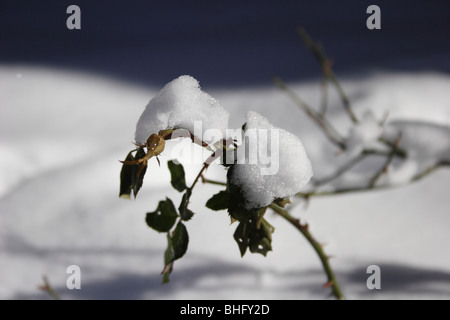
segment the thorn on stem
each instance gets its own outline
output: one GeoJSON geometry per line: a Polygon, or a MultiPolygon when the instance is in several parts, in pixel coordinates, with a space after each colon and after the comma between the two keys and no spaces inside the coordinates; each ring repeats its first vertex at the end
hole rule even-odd
{"type": "Polygon", "coordinates": [[[49,289],[48,285],[44,284],[42,285],[38,285],[38,289],[44,291],[49,291],[50,287],[49,289]]]}

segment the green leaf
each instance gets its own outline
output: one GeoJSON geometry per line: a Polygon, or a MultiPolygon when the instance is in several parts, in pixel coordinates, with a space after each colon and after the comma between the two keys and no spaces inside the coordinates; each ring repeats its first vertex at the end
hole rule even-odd
{"type": "Polygon", "coordinates": [[[272,243],[272,234],[275,228],[269,224],[265,219],[262,219],[259,228],[254,224],[250,230],[249,235],[249,240],[248,247],[252,253],[258,253],[262,254],[266,257],[267,252],[272,250],[271,241],[272,243]]]}
{"type": "Polygon", "coordinates": [[[229,169],[227,175],[227,183],[229,195],[228,208],[228,212],[233,219],[241,221],[248,221],[253,215],[254,210],[250,209],[250,210],[246,208],[245,203],[244,193],[239,186],[232,184],[230,180],[230,177],[235,169],[235,165],[231,165],[229,169]]]}
{"type": "Polygon", "coordinates": [[[168,232],[173,226],[178,216],[175,208],[172,202],[168,197],[165,201],[160,201],[156,210],[152,212],[147,213],[146,218],[147,225],[155,230],[159,232],[168,232]]]}
{"type": "MultiPolygon", "coordinates": [[[[127,165],[123,164],[121,169],[120,176],[120,188],[119,197],[130,199],[131,194],[133,187],[133,176],[137,175],[137,170],[133,170],[135,166],[127,165]]],[[[127,161],[132,161],[135,159],[134,158],[131,151],[124,160],[127,161]]]]}
{"type": "Polygon", "coordinates": [[[183,211],[182,216],[182,220],[186,221],[190,220],[195,213],[189,209],[187,207],[185,211],[183,211]]]}
{"type": "Polygon", "coordinates": [[[238,245],[242,257],[245,255],[247,248],[253,253],[258,253],[262,254],[266,257],[267,252],[272,250],[271,241],[272,243],[272,234],[274,231],[274,227],[269,224],[265,219],[259,220],[259,227],[256,219],[252,219],[248,221],[241,221],[236,229],[234,234],[234,238],[238,245]]]}
{"type": "Polygon", "coordinates": [[[168,167],[170,171],[171,175],[171,183],[174,188],[180,192],[184,191],[187,188],[185,180],[185,172],[182,164],[177,164],[173,161],[171,160],[169,161],[168,162],[168,167]]]}
{"type": "MultiPolygon", "coordinates": [[[[134,176],[133,185],[133,191],[135,199],[139,191],[143,184],[143,179],[147,170],[147,167],[143,168],[139,176],[137,175],[142,164],[138,165],[135,165],[136,173],[134,176]]],[[[144,157],[146,153],[145,152],[143,148],[139,148],[137,152],[136,151],[135,159],[138,160],[144,157]]]]}
{"type": "Polygon", "coordinates": [[[233,236],[239,247],[240,252],[242,257],[244,256],[248,246],[249,242],[249,223],[247,222],[240,222],[238,226],[235,231],[234,235],[233,236]]]}
{"type": "Polygon", "coordinates": [[[206,206],[210,209],[215,210],[215,211],[228,209],[229,206],[230,194],[228,191],[220,191],[220,192],[216,194],[211,198],[207,201],[206,206]]]}
{"type": "MultiPolygon", "coordinates": [[[[121,169],[120,178],[120,188],[119,197],[130,199],[132,191],[133,192],[135,199],[143,183],[143,179],[147,168],[144,168],[140,174],[140,176],[138,176],[139,169],[142,164],[136,165],[123,164],[121,169]]],[[[145,152],[143,148],[139,148],[137,151],[135,156],[133,156],[133,151],[129,152],[125,160],[126,161],[133,161],[138,160],[145,156],[145,152]]]]}
{"type": "Polygon", "coordinates": [[[259,253],[265,256],[267,255],[267,252],[272,250],[271,241],[271,240],[262,237],[255,240],[249,242],[249,248],[252,253],[259,253]]]}
{"type": "Polygon", "coordinates": [[[163,276],[162,282],[165,283],[169,282],[169,276],[173,269],[174,261],[182,257],[186,253],[188,245],[189,239],[188,234],[186,228],[180,220],[177,225],[171,237],[169,232],[167,235],[168,246],[164,255],[164,260],[165,266],[162,272],[163,276]]]}
{"type": "Polygon", "coordinates": [[[172,261],[174,261],[180,258],[186,253],[188,245],[189,239],[188,235],[187,230],[184,224],[180,221],[175,229],[173,233],[172,240],[173,253],[174,253],[172,261]]]}
{"type": "Polygon", "coordinates": [[[187,208],[191,194],[191,189],[187,189],[185,193],[182,198],[179,208],[180,215],[182,220],[187,221],[191,219],[194,214],[191,210],[187,208]]]}
{"type": "MultiPolygon", "coordinates": [[[[247,221],[251,219],[258,211],[259,213],[259,208],[255,208],[249,209],[246,206],[246,202],[244,197],[244,193],[241,188],[230,183],[228,183],[229,191],[228,212],[233,219],[241,221],[247,221]]],[[[229,170],[234,170],[234,166],[233,165],[229,170]]],[[[229,171],[228,174],[231,172],[229,171]]]]}
{"type": "Polygon", "coordinates": [[[167,283],[170,281],[169,276],[173,269],[173,257],[174,257],[172,241],[170,235],[170,233],[167,233],[167,248],[164,254],[164,264],[165,266],[163,271],[162,272],[163,276],[162,283],[167,283]]]}
{"type": "Polygon", "coordinates": [[[234,238],[238,244],[242,257],[246,252],[247,248],[253,253],[259,253],[266,256],[267,252],[272,250],[271,244],[274,228],[263,218],[267,207],[247,209],[246,205],[245,194],[241,187],[231,183],[229,178],[236,166],[232,165],[228,171],[227,178],[227,183],[229,196],[228,207],[228,211],[233,221],[237,220],[240,222],[234,234],[234,238]]]}

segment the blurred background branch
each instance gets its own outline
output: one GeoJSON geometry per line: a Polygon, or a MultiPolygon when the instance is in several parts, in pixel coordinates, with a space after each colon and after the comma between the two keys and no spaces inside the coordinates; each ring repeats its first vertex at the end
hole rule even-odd
{"type": "MultiPolygon", "coordinates": [[[[386,188],[390,188],[405,184],[379,183],[383,175],[388,175],[393,162],[396,158],[403,162],[409,159],[408,152],[400,147],[400,143],[403,131],[399,131],[394,139],[389,140],[381,134],[376,139],[381,147],[373,148],[361,147],[360,152],[350,157],[345,163],[340,165],[334,172],[325,177],[319,178],[313,178],[311,190],[305,192],[297,193],[297,196],[306,199],[315,196],[327,196],[386,188]],[[355,166],[370,156],[384,157],[383,165],[363,184],[360,180],[356,185],[336,186],[329,185],[351,171],[355,166]]],[[[340,133],[336,125],[326,118],[326,112],[328,108],[329,83],[336,89],[345,111],[355,127],[367,125],[362,123],[354,112],[347,94],[332,69],[332,62],[325,52],[321,43],[313,41],[311,37],[304,28],[298,28],[297,31],[307,48],[312,54],[321,67],[323,78],[321,85],[321,102],[318,111],[302,99],[297,93],[292,90],[278,77],[274,79],[274,83],[291,98],[294,103],[313,121],[329,140],[340,149],[339,154],[345,153],[349,148],[349,140],[353,137],[346,137],[340,133]]],[[[425,177],[441,166],[448,166],[450,161],[444,159],[426,167],[410,177],[407,183],[411,183],[425,177]]],[[[383,131],[387,118],[387,112],[383,120],[377,122],[380,127],[380,133],[383,131]]],[[[364,136],[365,127],[356,133],[364,136]]]]}

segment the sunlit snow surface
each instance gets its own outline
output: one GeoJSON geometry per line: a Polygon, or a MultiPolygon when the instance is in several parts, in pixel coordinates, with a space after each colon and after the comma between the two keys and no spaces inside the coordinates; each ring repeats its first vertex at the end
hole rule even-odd
{"type": "MultiPolygon", "coordinates": [[[[242,259],[232,236],[234,228],[225,212],[213,212],[205,209],[204,202],[221,187],[198,184],[191,199],[191,206],[196,215],[186,224],[190,235],[189,249],[185,257],[176,262],[170,285],[160,285],[166,236],[149,229],[144,222],[145,213],[156,208],[157,202],[167,195],[178,203],[181,195],[170,187],[166,159],[162,157],[162,168],[151,160],[141,193],[134,202],[118,198],[120,162],[133,147],[135,125],[146,104],[161,89],[139,87],[92,75],[26,66],[0,66],[0,73],[0,215],[0,298],[48,298],[47,294],[38,290],[44,274],[64,299],[327,299],[330,292],[322,287],[326,280],[317,257],[306,241],[289,225],[279,217],[268,214],[267,219],[276,228],[273,238],[273,251],[266,257],[248,254],[242,259]],[[67,267],[73,263],[81,267],[81,290],[66,289],[67,267]]],[[[303,204],[293,208],[293,214],[308,222],[313,233],[333,258],[332,262],[347,298],[450,298],[449,213],[450,199],[448,195],[450,170],[441,169],[418,183],[395,189],[325,198],[312,198],[307,209],[303,204]],[[366,267],[373,264],[381,266],[381,290],[366,289],[366,267]]],[[[370,108],[378,120],[388,111],[390,120],[429,121],[442,125],[450,125],[450,77],[438,73],[394,74],[380,73],[352,79],[344,79],[343,84],[359,116],[370,108]]],[[[325,176],[345,160],[345,155],[337,156],[316,126],[281,92],[272,87],[233,90],[215,89],[202,82],[202,87],[229,110],[231,126],[238,127],[244,122],[247,111],[254,110],[267,117],[272,124],[294,133],[300,137],[311,160],[315,175],[325,176]]],[[[329,115],[343,133],[349,132],[351,126],[336,96],[332,95],[329,115]]],[[[320,84],[313,82],[289,85],[314,106],[319,102],[320,84]]],[[[223,180],[225,175],[221,167],[211,166],[206,173],[209,178],[223,180]]],[[[193,180],[201,166],[189,164],[186,168],[188,182],[193,180]]],[[[363,172],[367,169],[364,165],[354,170],[363,172]]]]}

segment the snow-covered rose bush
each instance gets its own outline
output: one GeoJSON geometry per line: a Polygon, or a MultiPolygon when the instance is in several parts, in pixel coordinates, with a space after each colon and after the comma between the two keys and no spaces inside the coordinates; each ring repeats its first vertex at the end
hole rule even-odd
{"type": "Polygon", "coordinates": [[[158,157],[165,145],[165,141],[180,137],[188,138],[205,148],[211,154],[203,164],[202,169],[190,186],[187,185],[183,166],[174,159],[169,161],[168,166],[171,172],[171,181],[173,188],[183,193],[178,209],[169,198],[159,202],[155,211],[147,214],[146,221],[149,226],[159,232],[167,233],[168,248],[165,254],[165,265],[163,269],[163,282],[167,281],[174,262],[183,256],[188,246],[188,235],[185,223],[195,215],[189,208],[189,200],[196,184],[203,176],[204,170],[214,162],[222,165],[227,172],[227,181],[223,183],[225,189],[209,199],[205,199],[206,207],[215,210],[227,210],[232,222],[238,222],[234,237],[243,256],[248,248],[251,252],[266,255],[272,248],[271,244],[274,228],[264,217],[267,208],[273,204],[284,207],[290,197],[303,190],[313,176],[311,164],[300,139],[293,134],[272,125],[266,118],[255,112],[249,112],[242,130],[228,129],[229,114],[217,100],[201,90],[197,80],[189,76],[181,76],[169,83],[149,102],[137,123],[135,139],[137,149],[131,151],[126,158],[122,167],[120,196],[129,198],[132,193],[136,196],[143,183],[147,162],[153,157],[158,157]]]}
{"type": "Polygon", "coordinates": [[[167,249],[164,255],[163,282],[167,282],[174,263],[186,253],[189,239],[185,223],[195,215],[189,208],[190,198],[198,181],[221,185],[225,188],[205,201],[205,206],[212,210],[227,210],[235,229],[234,237],[242,256],[248,251],[265,255],[272,249],[272,234],[275,229],[265,218],[266,211],[270,210],[282,217],[299,231],[313,248],[319,257],[327,278],[324,288],[330,288],[335,298],[344,299],[343,294],[322,246],[312,235],[307,224],[292,216],[287,206],[294,197],[299,201],[309,201],[311,197],[337,195],[347,193],[389,188],[419,180],[441,166],[450,166],[450,127],[440,124],[398,118],[393,121],[386,116],[381,122],[370,109],[354,111],[346,94],[331,67],[331,63],[320,44],[314,42],[304,30],[300,29],[299,34],[322,68],[323,75],[322,106],[314,108],[286,86],[280,78],[274,81],[317,126],[329,143],[331,159],[324,159],[329,163],[334,162],[332,171],[325,174],[318,171],[313,179],[312,166],[300,139],[293,134],[272,125],[269,120],[256,112],[249,112],[242,128],[228,128],[229,114],[216,99],[201,90],[198,81],[189,76],[182,76],[169,83],[150,101],[137,123],[135,140],[137,148],[127,154],[121,173],[120,197],[130,198],[131,194],[136,196],[143,183],[147,163],[160,155],[169,140],[189,139],[207,154],[198,158],[203,165],[192,183],[187,185],[183,165],[178,163],[176,155],[168,163],[173,188],[182,193],[179,205],[175,206],[171,199],[167,198],[157,203],[155,211],[147,213],[146,220],[149,227],[167,234],[167,249]],[[346,130],[332,122],[327,114],[328,94],[328,84],[335,88],[350,123],[346,130]],[[207,179],[204,175],[205,171],[212,163],[221,164],[226,171],[226,182],[207,179]],[[370,164],[361,169],[363,162],[370,164]]]}

